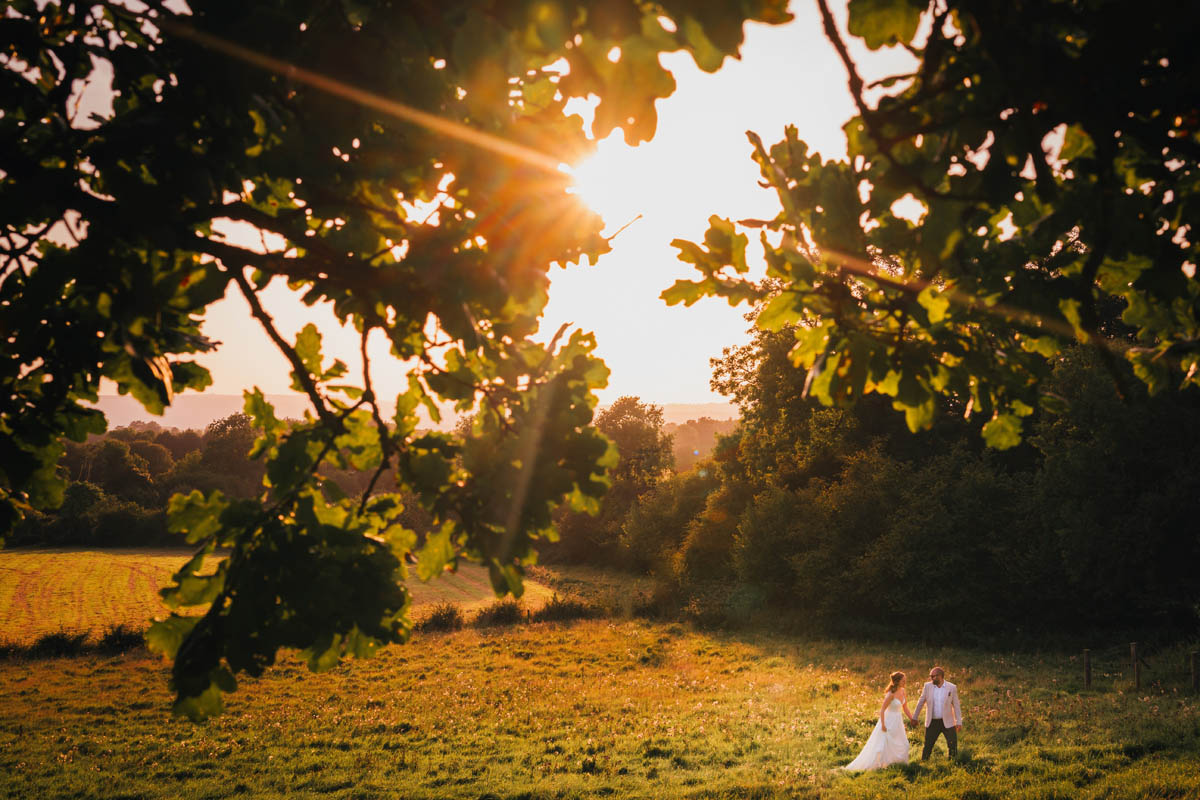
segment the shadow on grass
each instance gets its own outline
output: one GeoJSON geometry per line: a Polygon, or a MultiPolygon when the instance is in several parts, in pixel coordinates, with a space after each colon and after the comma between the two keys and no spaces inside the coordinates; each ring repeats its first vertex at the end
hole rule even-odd
{"type": "Polygon", "coordinates": [[[113,655],[145,649],[144,632],[121,624],[109,628],[97,639],[90,638],[88,634],[62,631],[43,635],[31,643],[0,642],[0,660],[33,660],[78,657],[88,655],[113,655]]]}

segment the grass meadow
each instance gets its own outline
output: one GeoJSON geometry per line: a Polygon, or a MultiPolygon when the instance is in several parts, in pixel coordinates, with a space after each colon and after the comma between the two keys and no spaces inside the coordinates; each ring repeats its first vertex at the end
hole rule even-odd
{"type": "MultiPolygon", "coordinates": [[[[0,551],[0,641],[27,645],[43,635],[58,633],[98,635],[119,624],[136,631],[146,628],[150,619],[167,614],[157,592],[190,556],[190,552],[176,549],[152,550],[122,549],[110,550],[37,549],[0,551]]],[[[450,601],[469,613],[495,602],[487,571],[478,565],[462,564],[458,571],[426,584],[414,579],[408,585],[413,596],[414,616],[419,617],[424,607],[450,601]]],[[[538,608],[554,594],[551,589],[536,581],[527,581],[523,603],[527,608],[538,608]]],[[[206,563],[215,570],[217,558],[206,563]]]]}
{"type": "MultiPolygon", "coordinates": [[[[1079,662],[1061,653],[1026,654],[808,640],[761,632],[710,632],[680,624],[632,619],[603,619],[416,634],[411,643],[316,676],[290,655],[259,680],[243,679],[222,717],[200,725],[169,717],[165,665],[139,649],[125,654],[0,661],[0,798],[543,798],[602,797],[625,798],[1200,798],[1200,699],[1188,692],[1183,672],[1161,666],[1184,661],[1184,649],[1156,653],[1150,685],[1135,693],[1118,663],[1096,663],[1092,691],[1082,691],[1079,662]],[[915,681],[938,661],[960,687],[966,720],[958,762],[948,762],[941,742],[933,760],[855,776],[838,772],[866,740],[888,671],[904,668],[915,681]]],[[[909,728],[913,757],[919,757],[919,731],[909,728]]]]}

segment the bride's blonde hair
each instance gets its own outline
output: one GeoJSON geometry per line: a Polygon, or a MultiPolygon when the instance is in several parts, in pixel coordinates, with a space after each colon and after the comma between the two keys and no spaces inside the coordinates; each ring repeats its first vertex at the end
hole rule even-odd
{"type": "Polygon", "coordinates": [[[905,679],[906,676],[904,672],[900,671],[895,671],[890,676],[891,683],[887,690],[888,693],[894,693],[899,686],[900,682],[905,679]]]}

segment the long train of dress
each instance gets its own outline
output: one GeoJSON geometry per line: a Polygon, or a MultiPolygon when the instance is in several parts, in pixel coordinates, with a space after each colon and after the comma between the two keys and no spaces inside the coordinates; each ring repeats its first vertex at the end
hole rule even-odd
{"type": "Polygon", "coordinates": [[[875,727],[859,755],[842,769],[849,771],[862,771],[878,769],[897,763],[908,763],[909,743],[899,700],[893,699],[884,713],[888,731],[883,731],[880,721],[876,723],[875,727]]]}

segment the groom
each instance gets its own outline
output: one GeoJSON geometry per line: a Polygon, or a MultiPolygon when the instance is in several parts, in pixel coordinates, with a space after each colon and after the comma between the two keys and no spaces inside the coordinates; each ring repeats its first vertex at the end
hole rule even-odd
{"type": "Polygon", "coordinates": [[[957,688],[954,684],[945,681],[943,669],[939,666],[934,666],[929,673],[930,681],[924,684],[921,696],[913,713],[914,720],[920,713],[923,706],[927,706],[925,722],[926,731],[922,756],[922,760],[928,760],[939,735],[945,735],[950,759],[957,755],[957,734],[962,728],[962,713],[957,688]]]}

